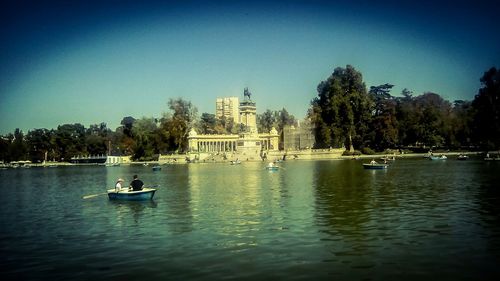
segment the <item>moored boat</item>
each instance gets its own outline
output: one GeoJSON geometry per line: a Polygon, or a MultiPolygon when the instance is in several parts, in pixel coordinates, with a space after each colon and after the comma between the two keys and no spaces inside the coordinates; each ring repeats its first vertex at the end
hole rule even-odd
{"type": "Polygon", "coordinates": [[[150,188],[143,188],[142,190],[138,191],[132,191],[124,190],[116,191],[115,189],[111,189],[107,190],[107,193],[110,200],[121,200],[136,201],[151,200],[153,197],[156,191],[156,189],[150,188]]]}
{"type": "Polygon", "coordinates": [[[366,169],[387,169],[389,165],[388,164],[374,163],[370,163],[366,164],[367,163],[363,164],[363,167],[366,169]]]}
{"type": "Polygon", "coordinates": [[[467,155],[461,154],[459,156],[458,154],[457,160],[467,160],[469,157],[467,155]]]}

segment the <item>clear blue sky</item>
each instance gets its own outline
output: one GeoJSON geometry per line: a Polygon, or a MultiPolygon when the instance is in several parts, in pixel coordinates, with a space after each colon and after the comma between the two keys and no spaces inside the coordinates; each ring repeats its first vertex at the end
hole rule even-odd
{"type": "Polygon", "coordinates": [[[104,122],[114,131],[124,116],[143,117],[159,117],[166,111],[169,98],[181,97],[191,101],[201,112],[215,113],[215,98],[226,96],[242,96],[244,87],[249,87],[260,113],[267,109],[276,110],[285,108],[299,119],[304,117],[310,102],[317,94],[315,87],[332,73],[335,67],[351,64],[362,73],[367,87],[387,83],[395,84],[392,95],[398,95],[404,87],[418,95],[428,91],[436,92],[449,101],[459,99],[472,100],[480,86],[479,79],[488,68],[500,66],[500,39],[498,25],[499,5],[492,1],[379,1],[376,5],[370,1],[137,1],[60,1],[2,1],[0,18],[0,134],[10,133],[15,129],[52,128],[68,123],[80,123],[87,126],[104,122]]]}

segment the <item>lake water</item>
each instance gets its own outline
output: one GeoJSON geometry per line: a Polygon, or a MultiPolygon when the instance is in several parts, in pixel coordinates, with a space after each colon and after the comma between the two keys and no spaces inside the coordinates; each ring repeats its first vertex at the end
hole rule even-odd
{"type": "Polygon", "coordinates": [[[163,166],[161,171],[153,172],[151,167],[137,166],[106,167],[102,166],[82,166],[0,170],[0,252],[2,280],[35,280],[281,280],[445,280],[500,279],[500,163],[488,163],[479,159],[435,161],[420,159],[398,160],[386,170],[363,170],[360,160],[316,161],[289,161],[282,163],[280,171],[270,172],[264,169],[265,163],[175,165],[163,166]],[[137,173],[147,185],[160,185],[153,201],[143,202],[111,202],[105,195],[83,200],[84,195],[98,194],[113,186],[118,177],[130,179],[137,173]]]}

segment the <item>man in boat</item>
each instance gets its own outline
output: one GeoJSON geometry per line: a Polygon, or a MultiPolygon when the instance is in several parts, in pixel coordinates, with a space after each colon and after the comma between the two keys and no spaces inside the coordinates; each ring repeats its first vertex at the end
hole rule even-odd
{"type": "Polygon", "coordinates": [[[377,164],[377,163],[373,158],[370,163],[370,164],[375,165],[373,164],[377,164]]]}
{"type": "Polygon", "coordinates": [[[143,189],[143,187],[144,183],[140,180],[139,180],[137,175],[135,175],[133,176],[133,180],[130,184],[129,188],[130,188],[134,191],[139,191],[143,189]]]}

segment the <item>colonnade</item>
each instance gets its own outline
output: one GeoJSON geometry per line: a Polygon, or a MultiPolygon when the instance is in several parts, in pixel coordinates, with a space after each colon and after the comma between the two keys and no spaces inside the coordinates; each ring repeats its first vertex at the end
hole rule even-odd
{"type": "Polygon", "coordinates": [[[236,151],[237,142],[235,141],[198,141],[197,144],[197,152],[231,152],[236,151]]]}

